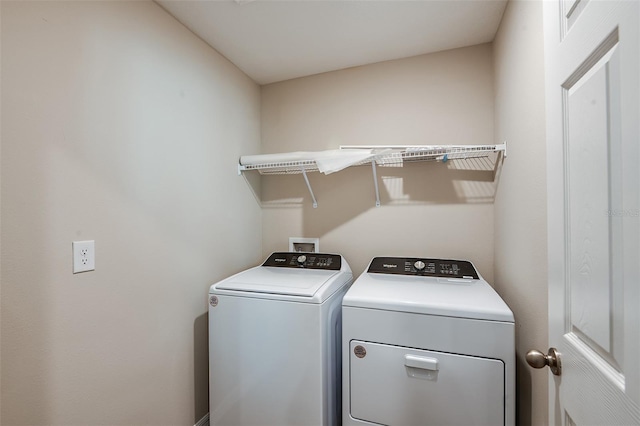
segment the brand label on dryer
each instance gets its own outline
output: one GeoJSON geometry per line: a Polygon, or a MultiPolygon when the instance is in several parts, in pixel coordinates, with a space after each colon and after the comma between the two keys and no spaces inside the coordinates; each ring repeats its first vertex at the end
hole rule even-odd
{"type": "Polygon", "coordinates": [[[362,345],[358,345],[354,347],[354,354],[359,358],[364,358],[366,355],[366,350],[362,345]]]}
{"type": "Polygon", "coordinates": [[[217,296],[213,295],[209,297],[209,302],[212,307],[216,307],[218,304],[219,300],[217,296]]]}

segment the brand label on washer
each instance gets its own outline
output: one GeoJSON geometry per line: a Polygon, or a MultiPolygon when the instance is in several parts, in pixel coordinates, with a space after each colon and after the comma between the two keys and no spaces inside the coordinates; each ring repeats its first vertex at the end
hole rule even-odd
{"type": "Polygon", "coordinates": [[[358,345],[354,347],[354,354],[359,358],[364,358],[366,355],[366,350],[363,346],[359,345],[358,345]]]}
{"type": "Polygon", "coordinates": [[[217,296],[213,295],[209,297],[209,302],[212,307],[216,307],[218,304],[219,300],[217,296]]]}

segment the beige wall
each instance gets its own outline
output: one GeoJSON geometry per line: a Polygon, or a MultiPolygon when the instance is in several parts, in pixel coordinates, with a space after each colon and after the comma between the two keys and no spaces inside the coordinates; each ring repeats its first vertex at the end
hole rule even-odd
{"type": "Polygon", "coordinates": [[[376,254],[470,258],[515,311],[517,326],[519,425],[547,423],[547,372],[529,370],[522,361],[527,349],[547,346],[546,237],[542,39],[542,18],[540,2],[510,1],[495,43],[360,67],[259,87],[151,2],[9,2],[1,3],[1,191],[1,405],[2,424],[193,424],[207,412],[206,291],[211,282],[254,263],[271,251],[286,250],[289,236],[320,237],[321,250],[344,253],[357,275],[376,254]],[[403,168],[378,169],[383,207],[376,208],[370,167],[353,168],[331,175],[309,175],[320,206],[313,210],[302,176],[268,176],[247,181],[236,176],[237,156],[244,154],[331,149],[343,144],[411,144],[492,143],[507,139],[510,151],[497,186],[490,170],[465,170],[454,162],[407,165],[403,168]],[[71,275],[71,240],[96,239],[97,270],[71,275]],[[261,198],[262,212],[251,191],[252,187],[261,198]]]}
{"type": "Polygon", "coordinates": [[[548,422],[547,382],[548,370],[531,370],[523,359],[529,349],[546,350],[548,344],[547,333],[547,278],[546,171],[544,100],[544,78],[542,16],[542,3],[530,1],[509,1],[498,33],[494,42],[495,132],[497,140],[508,140],[508,157],[504,164],[495,202],[495,286],[515,313],[517,330],[518,425],[542,425],[548,422]]]}
{"type": "MultiPolygon", "coordinates": [[[[2,23],[2,8],[0,4],[0,190],[2,187],[2,182],[1,139],[2,117],[2,104],[1,100],[2,94],[2,57],[1,52],[2,48],[1,45],[2,23]]],[[[2,263],[0,260],[0,426],[2,423],[2,396],[1,392],[2,386],[2,345],[1,330],[2,308],[1,298],[2,292],[2,263]]],[[[2,224],[2,201],[1,190],[0,193],[0,231],[2,224]]],[[[0,233],[0,256],[2,252],[2,239],[0,233]]]]}
{"type": "Polygon", "coordinates": [[[260,90],[256,84],[152,2],[2,2],[2,162],[1,258],[2,278],[2,424],[119,425],[192,425],[207,412],[206,290],[213,281],[257,262],[261,257],[261,211],[245,181],[237,176],[237,156],[259,150],[260,90]],[[71,241],[93,239],[96,243],[96,271],[71,275],[71,241]]]}
{"type": "MultiPolygon", "coordinates": [[[[362,272],[371,258],[378,255],[412,255],[471,259],[489,281],[493,279],[493,170],[456,170],[453,162],[411,164],[401,168],[378,168],[382,206],[376,209],[371,167],[355,167],[327,176],[316,173],[309,175],[319,206],[313,208],[302,176],[262,176],[263,228],[263,253],[287,249],[289,236],[319,237],[321,251],[343,253],[356,274],[362,272]]],[[[262,153],[273,153],[290,151],[334,149],[347,144],[493,144],[493,84],[491,44],[477,46],[360,67],[262,86],[262,153]]]]}

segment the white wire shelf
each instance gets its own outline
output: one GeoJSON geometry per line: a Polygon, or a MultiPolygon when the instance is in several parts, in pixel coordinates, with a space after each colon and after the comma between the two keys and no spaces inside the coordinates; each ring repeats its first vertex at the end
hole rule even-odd
{"type": "MultiPolygon", "coordinates": [[[[426,161],[436,161],[447,162],[448,160],[487,157],[494,153],[501,153],[506,156],[506,143],[489,145],[442,145],[438,146],[428,145],[401,146],[393,145],[386,146],[374,145],[355,145],[341,146],[339,150],[368,150],[372,152],[371,158],[351,164],[348,167],[366,165],[374,162],[379,166],[401,166],[403,162],[426,161]]],[[[274,155],[265,155],[266,162],[252,161],[243,165],[242,157],[238,167],[238,172],[255,170],[262,174],[300,174],[304,172],[315,172],[319,170],[316,160],[312,158],[283,161],[270,161],[274,155]]],[[[307,153],[311,158],[315,153],[307,153]]],[[[261,156],[252,156],[258,160],[261,156]]]]}
{"type": "Polygon", "coordinates": [[[297,160],[295,161],[273,162],[268,162],[257,164],[239,164],[239,172],[244,171],[256,170],[261,174],[301,174],[303,169],[308,172],[313,172],[318,171],[316,160],[297,160]]]}
{"type": "Polygon", "coordinates": [[[459,160],[474,159],[492,156],[497,154],[495,161],[506,156],[506,142],[501,144],[485,145],[421,145],[405,146],[391,145],[387,146],[375,145],[354,145],[340,146],[340,150],[317,152],[305,152],[259,155],[241,157],[238,166],[238,174],[247,171],[255,170],[264,175],[302,174],[313,201],[313,208],[318,206],[307,175],[308,172],[322,171],[329,173],[349,167],[371,164],[373,173],[376,201],[376,206],[380,206],[380,199],[377,178],[376,166],[389,167],[400,167],[406,162],[431,161],[446,162],[450,160],[459,160]],[[335,163],[336,159],[339,165],[333,164],[328,172],[326,161],[335,163]],[[319,163],[324,164],[321,168],[319,163]]]}

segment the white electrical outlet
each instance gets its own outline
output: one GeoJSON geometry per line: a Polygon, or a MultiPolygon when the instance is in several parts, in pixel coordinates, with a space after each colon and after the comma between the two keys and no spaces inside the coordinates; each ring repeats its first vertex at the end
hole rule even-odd
{"type": "Polygon", "coordinates": [[[82,272],[95,270],[95,243],[94,239],[89,241],[75,241],[72,243],[73,261],[73,274],[82,272]]]}

